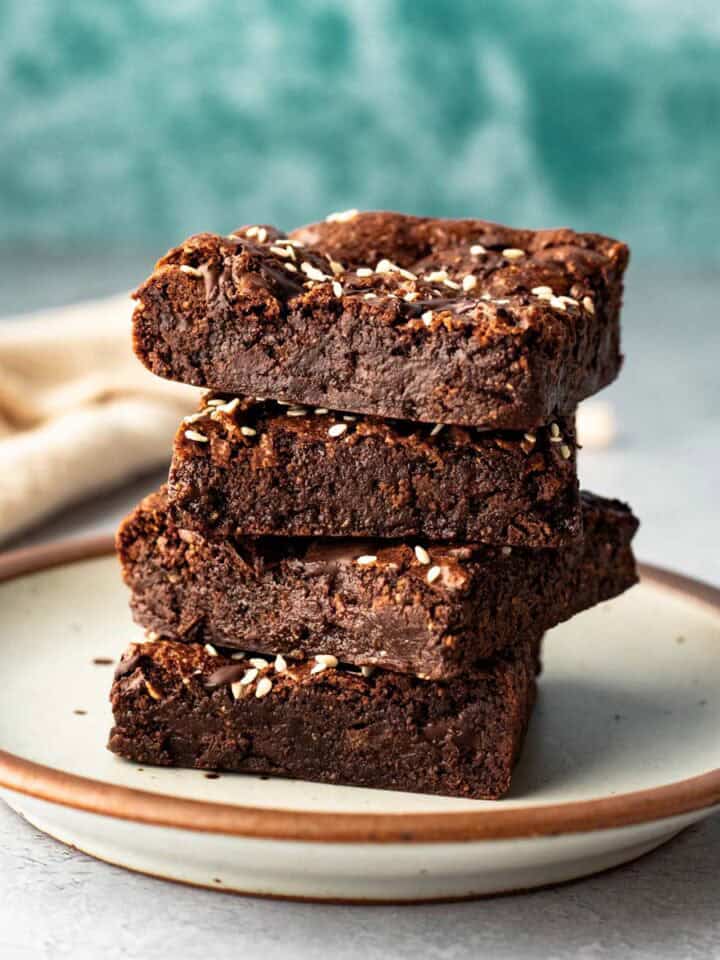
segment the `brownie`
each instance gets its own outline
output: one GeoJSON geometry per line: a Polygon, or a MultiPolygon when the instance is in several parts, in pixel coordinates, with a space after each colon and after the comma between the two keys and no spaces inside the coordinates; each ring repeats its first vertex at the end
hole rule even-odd
{"type": "Polygon", "coordinates": [[[175,523],[169,513],[164,489],[146,498],[119,528],[117,544],[136,622],[159,635],[241,649],[283,653],[295,657],[324,652],[356,665],[378,666],[435,680],[452,678],[473,670],[477,662],[517,643],[517,638],[538,633],[590,606],[619,594],[637,581],[630,543],[638,523],[624,504],[583,493],[584,536],[570,545],[554,550],[420,542],[266,537],[237,537],[215,542],[175,523]]]}
{"type": "Polygon", "coordinates": [[[628,248],[607,237],[564,229],[535,231],[510,228],[480,220],[439,220],[392,213],[349,213],[286,235],[268,226],[245,227],[226,237],[206,233],[192,236],[161,259],[151,277],[135,292],[134,344],[138,357],[157,375],[227,393],[260,396],[341,410],[426,422],[469,424],[487,429],[532,430],[612,382],[620,369],[619,313],[628,248]]]}
{"type": "Polygon", "coordinates": [[[201,411],[186,418],[176,437],[168,490],[170,502],[182,524],[212,538],[242,535],[357,536],[387,538],[412,537],[544,547],[564,545],[581,534],[581,516],[576,469],[573,419],[556,421],[531,433],[479,432],[472,428],[449,425],[441,428],[410,422],[328,412],[327,408],[286,407],[269,400],[209,398],[201,411]]]}
{"type": "Polygon", "coordinates": [[[115,725],[111,732],[108,749],[137,763],[274,775],[330,783],[495,800],[507,791],[535,698],[535,661],[540,641],[526,640],[518,643],[512,656],[502,657],[483,665],[474,676],[441,685],[386,671],[351,671],[328,656],[295,664],[281,657],[265,662],[262,658],[234,659],[210,647],[167,641],[132,644],[119,664],[111,694],[115,725]]]}

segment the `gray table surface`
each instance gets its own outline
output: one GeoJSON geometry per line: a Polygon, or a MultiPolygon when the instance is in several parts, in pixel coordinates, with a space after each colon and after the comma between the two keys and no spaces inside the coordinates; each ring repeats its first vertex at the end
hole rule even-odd
{"type": "MultiPolygon", "coordinates": [[[[189,960],[227,953],[244,957],[432,958],[581,958],[587,960],[720,957],[720,817],[691,828],[660,850],[622,869],[554,889],[457,905],[357,908],[272,902],[199,891],[135,875],[95,861],[46,838],[0,804],[0,957],[4,960],[47,958],[152,958],[172,955],[189,960]]],[[[637,268],[629,277],[624,333],[627,362],[622,378],[603,394],[619,414],[619,441],[608,450],[583,452],[580,467],[584,486],[629,500],[644,522],[637,543],[640,557],[720,585],[720,513],[718,509],[720,450],[720,277],[637,268]]],[[[5,263],[0,285],[2,310],[8,313],[110,292],[142,275],[146,261],[128,257],[118,262],[81,263],[66,257],[47,263],[41,282],[29,284],[26,265],[5,263]]],[[[118,492],[71,510],[20,539],[21,545],[111,529],[128,507],[159,480],[148,476],[118,492]]]]}

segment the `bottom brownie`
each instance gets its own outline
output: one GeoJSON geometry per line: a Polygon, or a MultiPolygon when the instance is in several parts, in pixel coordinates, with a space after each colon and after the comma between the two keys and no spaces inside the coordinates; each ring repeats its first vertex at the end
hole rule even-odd
{"type": "Polygon", "coordinates": [[[222,655],[212,647],[166,640],[131,644],[118,666],[111,694],[115,725],[110,734],[109,749],[122,757],[145,764],[276,775],[320,782],[496,800],[508,790],[535,698],[535,676],[540,640],[519,642],[512,655],[497,657],[471,676],[446,683],[431,682],[387,671],[345,667],[329,656],[296,663],[233,653],[222,655]]]}

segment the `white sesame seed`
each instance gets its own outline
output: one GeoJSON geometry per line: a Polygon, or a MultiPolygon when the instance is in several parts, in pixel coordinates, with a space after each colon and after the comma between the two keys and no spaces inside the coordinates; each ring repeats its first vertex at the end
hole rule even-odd
{"type": "Polygon", "coordinates": [[[183,422],[189,425],[198,421],[205,418],[207,414],[203,411],[201,411],[184,417],[183,422]]]}
{"type": "Polygon", "coordinates": [[[348,209],[348,210],[330,213],[326,218],[326,222],[346,222],[355,218],[359,212],[357,209],[348,209]]]}
{"type": "Polygon", "coordinates": [[[234,699],[236,700],[240,698],[242,690],[242,683],[238,681],[231,684],[231,691],[234,699]]]}
{"type": "Polygon", "coordinates": [[[285,258],[293,258],[295,255],[294,251],[292,247],[281,247],[276,245],[272,245],[269,249],[270,251],[278,256],[285,258]]]}
{"type": "Polygon", "coordinates": [[[549,441],[553,444],[559,444],[564,442],[564,438],[560,435],[556,435],[558,436],[551,436],[549,441]]]}
{"type": "Polygon", "coordinates": [[[550,433],[552,437],[560,437],[560,430],[559,425],[555,422],[550,423],[550,433]]]}
{"type": "Polygon", "coordinates": [[[494,302],[497,306],[504,306],[509,304],[510,300],[505,298],[501,298],[499,299],[495,299],[494,302]]]}
{"type": "Polygon", "coordinates": [[[329,412],[328,408],[320,407],[316,407],[313,412],[317,415],[325,415],[329,413],[329,412]]]}
{"type": "Polygon", "coordinates": [[[257,231],[256,237],[259,243],[264,243],[267,238],[267,232],[264,227],[260,227],[257,231]]]}
{"type": "Polygon", "coordinates": [[[357,420],[357,416],[350,414],[344,414],[343,416],[343,420],[349,422],[356,422],[357,420]]]}
{"type": "Polygon", "coordinates": [[[411,280],[416,280],[417,278],[416,274],[409,270],[399,267],[394,268],[403,278],[411,280]]]}
{"type": "Polygon", "coordinates": [[[554,308],[565,312],[567,308],[565,302],[558,297],[554,296],[549,299],[550,305],[554,308]]]}
{"type": "Polygon", "coordinates": [[[394,268],[394,264],[390,260],[386,259],[381,259],[377,264],[375,269],[375,273],[380,274],[390,273],[394,268]]]}
{"type": "Polygon", "coordinates": [[[512,260],[521,258],[525,256],[525,251],[521,249],[515,248],[507,248],[502,250],[502,256],[507,259],[512,260]]]}
{"type": "Polygon", "coordinates": [[[218,656],[218,651],[212,644],[208,643],[204,645],[204,649],[209,655],[214,657],[218,656]]]}
{"type": "Polygon", "coordinates": [[[369,292],[365,294],[364,293],[363,297],[365,300],[369,300],[376,299],[377,295],[373,292],[369,292]]]}
{"type": "Polygon", "coordinates": [[[315,656],[316,662],[324,664],[327,667],[333,668],[338,666],[338,659],[334,655],[328,654],[319,654],[315,656]]]}
{"type": "Polygon", "coordinates": [[[431,567],[428,571],[426,579],[428,583],[432,583],[440,576],[442,571],[440,566],[435,565],[431,567]]]}
{"type": "Polygon", "coordinates": [[[297,273],[297,267],[292,263],[288,262],[283,264],[283,266],[286,270],[290,272],[297,273]]]}
{"type": "Polygon", "coordinates": [[[269,677],[262,677],[258,682],[256,687],[255,694],[256,698],[262,698],[268,694],[269,694],[272,689],[273,684],[269,677]]]}
{"type": "Polygon", "coordinates": [[[257,431],[253,428],[245,425],[240,426],[240,431],[243,436],[249,437],[253,437],[257,435],[257,431]]]}
{"type": "Polygon", "coordinates": [[[336,297],[342,297],[343,293],[343,288],[339,281],[336,280],[332,282],[332,291],[336,297]]]}
{"type": "Polygon", "coordinates": [[[241,651],[236,651],[230,655],[230,659],[235,660],[245,660],[245,652],[241,651]]]}
{"type": "Polygon", "coordinates": [[[345,267],[340,263],[329,257],[329,261],[332,272],[337,276],[339,276],[345,273],[345,267]]]}
{"type": "Polygon", "coordinates": [[[375,672],[375,666],[361,666],[361,673],[363,677],[368,678],[375,672]]]}
{"type": "Polygon", "coordinates": [[[486,249],[483,245],[479,244],[474,244],[470,246],[470,254],[474,256],[479,256],[487,253],[486,249]]]}
{"type": "Polygon", "coordinates": [[[477,285],[477,279],[473,274],[468,274],[463,278],[462,285],[463,290],[467,292],[473,290],[477,285]]]}
{"type": "Polygon", "coordinates": [[[445,286],[451,289],[456,289],[454,290],[460,289],[460,284],[450,279],[445,279],[443,282],[445,286]]]}
{"type": "Polygon", "coordinates": [[[404,294],[403,299],[408,302],[412,302],[418,299],[419,295],[416,291],[412,291],[404,294]]]}
{"type": "Polygon", "coordinates": [[[532,444],[536,443],[536,437],[534,434],[530,433],[525,433],[524,435],[524,439],[528,442],[532,444]]]}
{"type": "Polygon", "coordinates": [[[263,658],[258,657],[254,657],[249,659],[249,663],[255,668],[259,670],[265,669],[269,666],[269,662],[263,658]]]}
{"type": "Polygon", "coordinates": [[[417,560],[420,564],[429,565],[431,561],[430,555],[426,549],[420,545],[416,545],[414,548],[414,552],[417,560]]]}
{"type": "Polygon", "coordinates": [[[258,672],[257,668],[247,669],[239,683],[242,686],[246,686],[252,683],[258,676],[258,672]]]}
{"type": "Polygon", "coordinates": [[[259,226],[251,226],[245,229],[245,235],[248,237],[256,237],[259,230],[259,226]]]}
{"type": "Polygon", "coordinates": [[[236,410],[240,403],[240,399],[236,397],[226,403],[221,403],[216,405],[216,410],[223,412],[227,414],[232,414],[236,410]]]}
{"type": "Polygon", "coordinates": [[[317,663],[310,669],[310,674],[313,675],[323,672],[327,669],[326,665],[322,663],[317,663]]]}
{"type": "Polygon", "coordinates": [[[439,282],[443,282],[447,280],[448,276],[447,271],[443,269],[430,272],[423,277],[424,280],[431,283],[439,282]]]}
{"type": "Polygon", "coordinates": [[[275,659],[274,665],[274,669],[276,673],[280,673],[284,672],[287,668],[287,662],[284,657],[280,654],[278,654],[275,659]]]}
{"type": "Polygon", "coordinates": [[[198,278],[203,277],[203,272],[201,269],[188,265],[180,265],[180,271],[191,276],[198,278]]]}
{"type": "Polygon", "coordinates": [[[207,399],[203,398],[203,402],[209,407],[215,407],[224,405],[226,401],[221,398],[211,398],[207,399]]]}
{"type": "Polygon", "coordinates": [[[595,313],[595,308],[594,304],[592,300],[589,296],[585,296],[582,301],[582,304],[586,311],[592,315],[596,314],[595,313]]]}
{"type": "Polygon", "coordinates": [[[203,434],[200,433],[194,430],[186,430],[184,436],[188,439],[197,442],[201,443],[205,443],[209,442],[209,438],[203,434]]]}
{"type": "Polygon", "coordinates": [[[297,407],[286,409],[286,415],[289,417],[301,417],[307,415],[307,411],[305,408],[297,407]]]}
{"type": "Polygon", "coordinates": [[[554,295],[554,293],[551,287],[545,285],[541,285],[532,288],[530,292],[536,296],[543,297],[550,297],[554,295]]]}
{"type": "Polygon", "coordinates": [[[433,310],[428,310],[421,315],[421,319],[424,324],[429,327],[433,320],[433,310]]]}
{"type": "Polygon", "coordinates": [[[330,279],[325,273],[306,261],[302,261],[300,268],[310,280],[314,280],[320,282],[330,279]]]}
{"type": "Polygon", "coordinates": [[[333,438],[339,437],[346,432],[347,428],[347,423],[336,423],[331,426],[328,430],[328,435],[333,438]]]}
{"type": "Polygon", "coordinates": [[[356,563],[361,566],[370,565],[377,561],[377,555],[361,555],[356,559],[356,563]]]}
{"type": "Polygon", "coordinates": [[[562,444],[559,449],[561,456],[565,459],[569,459],[572,454],[571,448],[566,444],[562,444]]]}
{"type": "Polygon", "coordinates": [[[568,305],[579,306],[578,301],[574,298],[566,295],[562,295],[557,298],[562,301],[568,305]]]}
{"type": "Polygon", "coordinates": [[[444,424],[440,423],[434,425],[429,434],[432,437],[436,436],[444,429],[444,424]]]}
{"type": "Polygon", "coordinates": [[[359,267],[355,272],[358,277],[368,277],[373,276],[374,272],[371,268],[367,267],[359,267]]]}
{"type": "Polygon", "coordinates": [[[501,550],[501,554],[504,556],[510,556],[512,552],[512,548],[509,546],[504,546],[501,550]]]}

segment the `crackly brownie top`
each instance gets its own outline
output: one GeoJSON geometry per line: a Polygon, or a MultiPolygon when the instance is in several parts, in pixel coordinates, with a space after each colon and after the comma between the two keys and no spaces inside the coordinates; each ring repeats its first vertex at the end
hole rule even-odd
{"type": "MultiPolygon", "coordinates": [[[[605,237],[564,229],[536,231],[509,228],[479,220],[446,220],[414,217],[392,213],[346,213],[330,215],[326,221],[285,234],[270,226],[248,225],[227,236],[204,233],[189,238],[159,261],[153,278],[168,271],[185,274],[187,285],[200,284],[208,304],[219,298],[272,321],[280,319],[288,309],[333,317],[349,306],[374,322],[381,322],[409,332],[464,329],[490,342],[521,330],[539,330],[552,337],[581,314],[593,315],[602,308],[610,286],[616,283],[629,258],[626,245],[605,237]]],[[[134,294],[142,311],[144,286],[134,294]]],[[[189,286],[188,297],[197,299],[198,293],[189,286]]]]}
{"type": "Polygon", "coordinates": [[[403,445],[442,465],[442,455],[451,450],[462,451],[480,456],[493,450],[524,455],[528,472],[538,472],[564,461],[571,461],[576,447],[573,418],[560,417],[548,424],[527,432],[503,431],[488,432],[465,426],[424,423],[333,411],[328,408],[289,403],[262,398],[241,397],[210,393],[204,397],[202,405],[197,412],[185,417],[176,442],[176,457],[194,456],[213,441],[221,461],[223,448],[216,446],[224,441],[231,445],[257,449],[253,462],[259,469],[267,465],[262,456],[273,457],[272,447],[265,444],[263,440],[280,432],[290,434],[294,442],[346,443],[353,447],[367,439],[375,439],[389,445],[403,445]]]}

